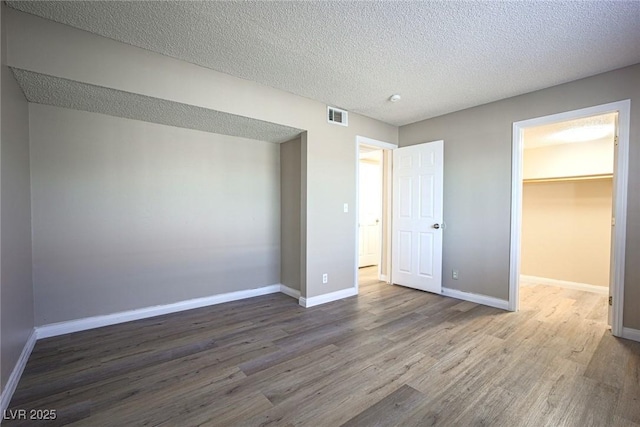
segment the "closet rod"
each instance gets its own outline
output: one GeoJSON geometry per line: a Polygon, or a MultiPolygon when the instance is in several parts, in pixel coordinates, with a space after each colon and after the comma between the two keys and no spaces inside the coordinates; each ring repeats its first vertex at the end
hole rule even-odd
{"type": "Polygon", "coordinates": [[[523,179],[523,183],[553,182],[572,181],[590,180],[603,179],[608,179],[613,178],[613,174],[597,174],[595,175],[572,176],[570,177],[546,178],[523,179]]]}

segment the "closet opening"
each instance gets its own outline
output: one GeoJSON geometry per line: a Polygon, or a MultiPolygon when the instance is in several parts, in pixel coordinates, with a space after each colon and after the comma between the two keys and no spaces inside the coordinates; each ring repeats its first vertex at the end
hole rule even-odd
{"type": "Polygon", "coordinates": [[[538,311],[561,311],[564,306],[576,309],[589,320],[607,322],[607,299],[609,292],[612,220],[614,147],[617,112],[524,129],[522,218],[521,239],[521,303],[538,311]]]}
{"type": "Polygon", "coordinates": [[[535,319],[546,322],[579,321],[594,328],[611,326],[614,335],[621,335],[621,316],[623,300],[624,244],[626,216],[626,188],[628,133],[628,112],[622,102],[588,109],[514,123],[514,193],[512,209],[512,232],[510,308],[530,311],[535,319]]]}

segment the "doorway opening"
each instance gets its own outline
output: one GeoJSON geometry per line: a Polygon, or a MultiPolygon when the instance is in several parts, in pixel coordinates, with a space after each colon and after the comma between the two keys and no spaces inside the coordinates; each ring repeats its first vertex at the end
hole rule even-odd
{"type": "Polygon", "coordinates": [[[392,151],[396,146],[391,144],[362,137],[357,137],[356,144],[357,155],[356,182],[357,195],[356,214],[356,284],[363,285],[384,282],[390,283],[391,239],[391,190],[392,151]]]}
{"type": "MultiPolygon", "coordinates": [[[[383,192],[383,154],[382,149],[361,145],[359,152],[359,179],[358,222],[359,244],[358,267],[360,273],[364,271],[378,279],[381,265],[382,251],[382,230],[383,192]]],[[[362,281],[362,273],[358,279],[362,281]]]]}
{"type": "Polygon", "coordinates": [[[511,262],[510,294],[509,309],[518,310],[522,293],[528,310],[533,307],[544,310],[544,303],[553,306],[583,304],[582,312],[593,320],[611,324],[613,335],[622,335],[622,312],[628,156],[629,101],[615,103],[514,123],[511,262]]]}
{"type": "Polygon", "coordinates": [[[563,306],[578,308],[579,315],[588,320],[604,324],[607,320],[607,297],[609,293],[613,195],[614,148],[618,113],[615,112],[524,129],[520,294],[523,307],[545,313],[551,310],[562,310],[563,306]]]}

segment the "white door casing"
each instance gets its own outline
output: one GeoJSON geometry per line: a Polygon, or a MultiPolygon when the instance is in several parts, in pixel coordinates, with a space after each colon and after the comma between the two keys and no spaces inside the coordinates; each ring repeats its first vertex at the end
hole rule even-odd
{"type": "MultiPolygon", "coordinates": [[[[614,147],[614,169],[612,195],[612,203],[610,243],[609,276],[609,296],[613,296],[614,290],[614,285],[616,278],[615,258],[616,252],[615,225],[616,207],[616,199],[618,196],[616,190],[618,175],[616,172],[619,159],[618,151],[619,131],[619,117],[620,113],[618,113],[615,118],[614,147]]],[[[612,326],[614,322],[614,315],[613,304],[608,304],[607,321],[607,325],[612,326]]]]}
{"type": "Polygon", "coordinates": [[[393,153],[393,209],[392,254],[392,277],[393,283],[430,292],[441,293],[442,288],[443,194],[443,140],[395,149],[393,153]]]}

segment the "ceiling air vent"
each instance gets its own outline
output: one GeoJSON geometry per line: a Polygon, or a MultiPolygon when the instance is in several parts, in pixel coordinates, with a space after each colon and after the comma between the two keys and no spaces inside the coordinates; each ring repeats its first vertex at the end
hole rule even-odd
{"type": "Polygon", "coordinates": [[[344,126],[348,126],[348,112],[337,108],[328,106],[327,108],[328,116],[328,122],[331,123],[340,125],[344,126]]]}

